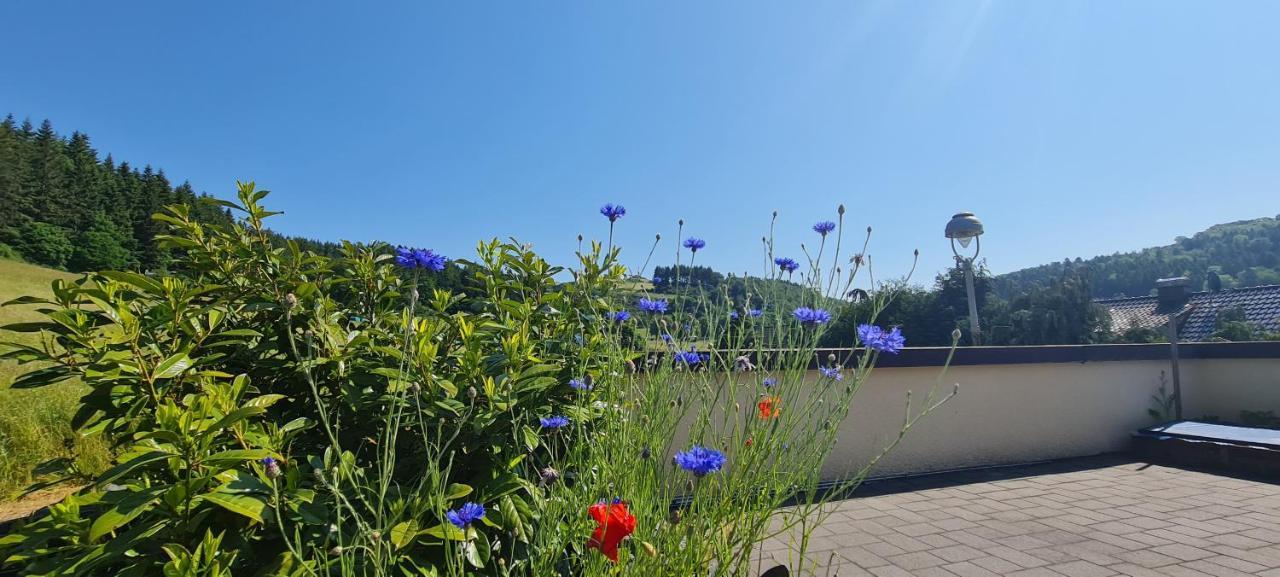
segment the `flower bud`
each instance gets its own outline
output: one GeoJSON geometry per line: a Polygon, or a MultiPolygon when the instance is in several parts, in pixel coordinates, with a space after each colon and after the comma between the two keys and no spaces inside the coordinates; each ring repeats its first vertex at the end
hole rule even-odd
{"type": "Polygon", "coordinates": [[[376,542],[380,541],[381,537],[381,533],[378,531],[373,531],[370,535],[371,539],[375,542],[376,542]]]}
{"type": "Polygon", "coordinates": [[[291,309],[295,308],[298,304],[298,299],[294,293],[288,293],[284,298],[284,303],[287,309],[291,309]]]}
{"type": "Polygon", "coordinates": [[[540,476],[544,485],[549,485],[560,479],[560,473],[552,467],[546,467],[540,471],[540,476]]]}
{"type": "Polygon", "coordinates": [[[337,557],[341,556],[343,552],[343,548],[341,545],[337,545],[329,550],[329,555],[332,557],[337,557]]]}
{"type": "Polygon", "coordinates": [[[833,353],[829,353],[827,356],[828,363],[833,364],[837,361],[837,356],[833,353]]]}
{"type": "Polygon", "coordinates": [[[266,457],[262,459],[265,475],[270,479],[276,479],[280,477],[282,473],[281,469],[277,460],[271,457],[266,457]]]}
{"type": "Polygon", "coordinates": [[[467,390],[467,394],[469,398],[473,400],[477,397],[478,393],[477,389],[473,386],[469,386],[467,390]]]}
{"type": "Polygon", "coordinates": [[[962,338],[962,334],[959,328],[954,328],[951,333],[951,337],[953,342],[957,342],[962,338]]]}
{"type": "Polygon", "coordinates": [[[843,215],[845,214],[845,206],[841,203],[838,207],[838,214],[842,216],[843,215]]]}
{"type": "Polygon", "coordinates": [[[655,238],[656,241],[661,240],[661,235],[656,233],[655,238]]]}

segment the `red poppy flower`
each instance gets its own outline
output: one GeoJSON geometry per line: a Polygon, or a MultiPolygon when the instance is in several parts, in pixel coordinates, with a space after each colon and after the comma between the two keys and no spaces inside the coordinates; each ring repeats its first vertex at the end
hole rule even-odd
{"type": "Polygon", "coordinates": [[[759,417],[761,419],[769,419],[778,417],[780,414],[780,397],[766,397],[757,404],[759,417]]]}
{"type": "Polygon", "coordinates": [[[636,527],[636,517],[629,512],[626,504],[621,502],[600,502],[589,507],[589,513],[596,522],[597,526],[587,544],[588,548],[598,549],[612,561],[617,562],[618,558],[618,548],[621,541],[633,533],[636,527]]]}

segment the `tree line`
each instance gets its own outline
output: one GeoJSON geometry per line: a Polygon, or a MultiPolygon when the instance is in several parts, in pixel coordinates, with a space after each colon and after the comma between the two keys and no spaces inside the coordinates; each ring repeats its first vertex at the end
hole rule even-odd
{"type": "MultiPolygon", "coordinates": [[[[141,169],[109,154],[101,158],[87,134],[76,131],[66,138],[56,132],[48,119],[37,128],[28,120],[18,123],[11,114],[0,123],[0,225],[0,257],[16,258],[55,268],[79,272],[110,269],[150,271],[165,271],[174,256],[154,240],[162,225],[150,218],[168,204],[186,205],[194,219],[203,223],[230,223],[235,218],[214,196],[196,192],[187,180],[175,186],[165,172],[145,164],[141,169]]],[[[339,244],[292,238],[305,249],[332,256],[339,254],[339,244]]],[[[283,245],[286,237],[274,235],[274,240],[283,245]]]]}
{"type": "Polygon", "coordinates": [[[1088,269],[1091,281],[1091,296],[1098,298],[1145,296],[1152,293],[1156,279],[1180,276],[1188,276],[1192,290],[1206,290],[1212,288],[1233,288],[1274,284],[1280,284],[1280,215],[1215,225],[1190,237],[1178,237],[1173,244],[1130,252],[1057,262],[1008,273],[994,278],[994,290],[1004,298],[1023,293],[1037,286],[1044,287],[1073,268],[1088,269]]]}

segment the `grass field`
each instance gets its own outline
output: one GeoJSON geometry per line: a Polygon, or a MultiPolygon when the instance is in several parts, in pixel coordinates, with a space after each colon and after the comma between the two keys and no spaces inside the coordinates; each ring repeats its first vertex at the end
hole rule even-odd
{"type": "MultiPolygon", "coordinates": [[[[10,390],[9,385],[16,376],[33,368],[29,366],[20,367],[9,361],[0,361],[0,501],[11,499],[34,480],[31,470],[42,462],[63,457],[73,459],[81,470],[91,474],[102,471],[109,463],[109,453],[105,445],[96,438],[81,438],[71,430],[69,423],[78,399],[85,391],[82,385],[70,382],[33,390],[10,390]]],[[[25,295],[45,295],[49,293],[51,282],[57,278],[74,279],[74,275],[33,265],[0,259],[0,303],[25,295]]],[[[34,305],[0,307],[0,327],[11,323],[40,319],[34,305]]],[[[0,343],[13,341],[30,342],[38,339],[36,335],[15,333],[0,330],[0,343]]]]}

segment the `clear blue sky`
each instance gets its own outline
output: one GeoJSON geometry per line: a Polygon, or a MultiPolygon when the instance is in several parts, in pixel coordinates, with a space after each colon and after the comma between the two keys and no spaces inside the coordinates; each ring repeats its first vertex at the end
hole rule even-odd
{"type": "Polygon", "coordinates": [[[640,263],[655,232],[664,235],[660,256],[674,252],[675,220],[709,243],[699,260],[723,270],[759,272],[759,240],[777,208],[780,251],[799,257],[798,244],[817,238],[808,228],[846,203],[848,225],[877,229],[871,250],[881,277],[905,273],[912,249],[921,249],[924,279],[950,263],[942,226],[957,209],[974,210],[987,224],[983,253],[994,272],[1166,243],[1215,223],[1280,213],[1280,2],[932,1],[551,3],[161,2],[67,2],[43,0],[6,3],[0,111],[89,133],[98,151],[138,164],[149,163],[201,190],[227,197],[237,179],[251,179],[274,191],[270,203],[288,213],[273,225],[282,232],[324,239],[379,240],[435,248],[451,256],[469,255],[477,239],[514,236],[567,265],[579,233],[603,238],[606,221],[596,213],[603,202],[623,202],[629,211],[617,234],[630,264],[640,263]]]}

